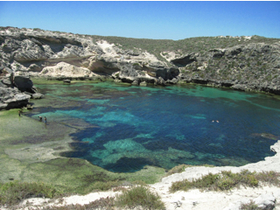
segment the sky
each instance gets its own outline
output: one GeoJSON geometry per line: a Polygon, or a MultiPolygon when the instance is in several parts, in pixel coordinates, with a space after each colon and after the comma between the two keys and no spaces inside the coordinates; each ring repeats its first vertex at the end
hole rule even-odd
{"type": "Polygon", "coordinates": [[[38,28],[46,30],[58,31],[92,35],[110,36],[114,36],[136,38],[161,39],[167,39],[178,40],[192,37],[211,36],[249,36],[256,35],[274,38],[280,38],[280,1],[26,1],[0,1],[0,26],[11,26],[21,28],[38,28]]]}

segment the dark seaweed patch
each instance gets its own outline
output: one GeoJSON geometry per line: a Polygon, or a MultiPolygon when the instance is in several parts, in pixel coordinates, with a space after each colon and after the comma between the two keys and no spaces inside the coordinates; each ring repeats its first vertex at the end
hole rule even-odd
{"type": "Polygon", "coordinates": [[[108,164],[103,167],[104,168],[113,172],[133,172],[138,171],[144,168],[144,166],[149,165],[158,166],[155,162],[145,158],[130,158],[124,157],[120,159],[114,164],[108,164]]]}

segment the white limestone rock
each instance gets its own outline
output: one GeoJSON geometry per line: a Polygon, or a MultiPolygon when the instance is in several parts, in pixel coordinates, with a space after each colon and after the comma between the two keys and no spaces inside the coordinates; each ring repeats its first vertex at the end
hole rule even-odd
{"type": "Polygon", "coordinates": [[[54,66],[50,66],[43,68],[43,69],[39,74],[39,76],[49,77],[56,78],[86,78],[94,76],[94,74],[88,69],[83,67],[79,67],[63,62],[61,62],[54,66]]]}

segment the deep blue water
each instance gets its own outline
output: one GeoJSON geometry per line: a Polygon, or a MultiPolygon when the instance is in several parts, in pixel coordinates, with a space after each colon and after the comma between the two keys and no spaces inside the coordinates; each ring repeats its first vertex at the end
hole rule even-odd
{"type": "Polygon", "coordinates": [[[262,160],[267,156],[273,155],[269,148],[280,135],[279,127],[280,123],[280,101],[273,97],[261,94],[249,93],[198,86],[141,87],[123,86],[112,83],[81,83],[68,85],[37,85],[41,92],[45,93],[49,106],[34,109],[32,114],[35,119],[38,115],[47,116],[49,122],[54,121],[73,125],[78,124],[84,126],[76,133],[71,136],[76,141],[71,145],[76,151],[64,153],[63,156],[87,159],[92,163],[108,170],[116,172],[131,172],[140,170],[146,165],[158,166],[168,169],[180,164],[200,165],[204,164],[219,165],[233,165],[237,166],[262,160]]]}

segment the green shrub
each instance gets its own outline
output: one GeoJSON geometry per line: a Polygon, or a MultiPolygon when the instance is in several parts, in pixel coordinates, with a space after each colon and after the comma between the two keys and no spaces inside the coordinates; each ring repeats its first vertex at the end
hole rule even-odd
{"type": "Polygon", "coordinates": [[[106,182],[102,181],[97,181],[99,182],[95,182],[93,185],[93,189],[97,190],[106,191],[111,189],[111,188],[119,186],[122,183],[118,181],[110,181],[106,182]]]}
{"type": "Polygon", "coordinates": [[[279,177],[280,177],[280,173],[278,173],[273,171],[270,171],[266,172],[261,172],[256,174],[256,178],[261,182],[272,185],[279,186],[280,186],[280,182],[279,177]]]}
{"type": "Polygon", "coordinates": [[[54,187],[43,183],[30,183],[14,181],[14,182],[5,183],[5,184],[1,183],[0,186],[0,205],[5,205],[5,204],[9,205],[13,205],[17,204],[23,200],[28,198],[35,197],[43,197],[52,198],[59,195],[62,195],[62,192],[61,192],[54,187]]]}
{"type": "Polygon", "coordinates": [[[85,205],[81,205],[77,204],[75,205],[71,205],[56,207],[51,206],[43,208],[43,210],[85,210],[100,209],[113,210],[114,208],[114,198],[110,197],[106,197],[108,198],[101,198],[90,203],[85,205]]]}
{"type": "Polygon", "coordinates": [[[185,164],[180,164],[182,165],[178,165],[169,170],[166,175],[167,176],[177,173],[181,173],[185,171],[185,170],[188,166],[185,164]]]}
{"type": "Polygon", "coordinates": [[[229,190],[242,185],[244,186],[255,187],[259,186],[259,182],[272,184],[279,186],[280,184],[279,178],[280,174],[272,171],[268,172],[255,173],[257,172],[251,172],[247,170],[244,170],[239,173],[233,173],[230,171],[224,171],[219,174],[213,174],[209,173],[209,174],[202,177],[191,182],[187,180],[180,181],[174,182],[170,188],[170,192],[175,192],[180,190],[187,191],[194,188],[212,190],[218,191],[229,190]]]}
{"type": "Polygon", "coordinates": [[[124,207],[134,208],[138,206],[142,206],[145,209],[165,209],[164,205],[160,198],[157,194],[154,194],[147,189],[146,187],[142,186],[137,186],[117,196],[116,199],[115,203],[117,207],[126,208],[124,207]]]}

